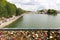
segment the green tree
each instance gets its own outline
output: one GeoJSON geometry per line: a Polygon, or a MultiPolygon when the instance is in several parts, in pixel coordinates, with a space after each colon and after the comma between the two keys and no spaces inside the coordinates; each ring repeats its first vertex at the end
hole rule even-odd
{"type": "Polygon", "coordinates": [[[1,5],[5,6],[7,1],[5,0],[0,0],[0,5],[1,5]]]}
{"type": "Polygon", "coordinates": [[[8,2],[7,1],[6,8],[8,11],[8,16],[10,17],[16,14],[16,6],[15,5],[8,2]]]}
{"type": "Polygon", "coordinates": [[[0,17],[6,17],[7,15],[7,10],[4,6],[0,5],[0,17]]]}
{"type": "Polygon", "coordinates": [[[42,10],[37,10],[37,12],[42,14],[44,12],[43,8],[42,10]]]}
{"type": "Polygon", "coordinates": [[[16,11],[16,16],[23,14],[25,11],[20,8],[17,8],[16,11]]]}
{"type": "Polygon", "coordinates": [[[12,17],[14,15],[19,15],[25,12],[25,11],[20,8],[17,8],[14,4],[10,3],[5,0],[0,0],[0,17],[12,17]]]}
{"type": "Polygon", "coordinates": [[[47,14],[57,14],[57,11],[53,9],[48,9],[47,14]]]}
{"type": "Polygon", "coordinates": [[[41,12],[41,15],[43,11],[44,13],[44,10],[43,10],[38,11],[41,12]]]}

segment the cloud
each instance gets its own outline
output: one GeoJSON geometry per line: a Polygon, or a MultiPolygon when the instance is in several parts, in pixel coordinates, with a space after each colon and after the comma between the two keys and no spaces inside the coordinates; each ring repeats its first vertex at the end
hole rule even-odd
{"type": "Polygon", "coordinates": [[[16,6],[26,10],[31,10],[34,11],[32,10],[44,9],[55,9],[60,10],[60,0],[6,0],[8,1],[15,4],[16,6]]]}

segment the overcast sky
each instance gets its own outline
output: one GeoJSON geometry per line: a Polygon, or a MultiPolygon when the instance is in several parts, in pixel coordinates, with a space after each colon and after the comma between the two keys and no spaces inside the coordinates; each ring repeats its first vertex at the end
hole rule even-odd
{"type": "Polygon", "coordinates": [[[55,9],[60,10],[60,0],[6,0],[8,1],[15,4],[16,6],[26,10],[29,10],[34,11],[40,9],[55,9]]]}

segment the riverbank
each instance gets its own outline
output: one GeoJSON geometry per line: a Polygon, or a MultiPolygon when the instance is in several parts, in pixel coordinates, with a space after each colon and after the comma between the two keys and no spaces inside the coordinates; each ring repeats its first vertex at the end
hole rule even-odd
{"type": "Polygon", "coordinates": [[[3,21],[0,21],[0,28],[3,28],[8,25],[12,23],[18,19],[25,14],[21,14],[20,16],[16,16],[8,19],[7,18],[5,22],[1,23],[3,21]]]}

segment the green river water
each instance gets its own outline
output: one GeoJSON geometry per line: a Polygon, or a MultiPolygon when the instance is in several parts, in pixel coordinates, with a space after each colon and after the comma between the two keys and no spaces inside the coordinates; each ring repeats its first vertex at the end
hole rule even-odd
{"type": "Polygon", "coordinates": [[[60,14],[57,14],[56,16],[44,14],[34,14],[30,13],[32,14],[26,14],[20,18],[16,21],[4,28],[14,28],[27,29],[60,29],[60,14]]]}

